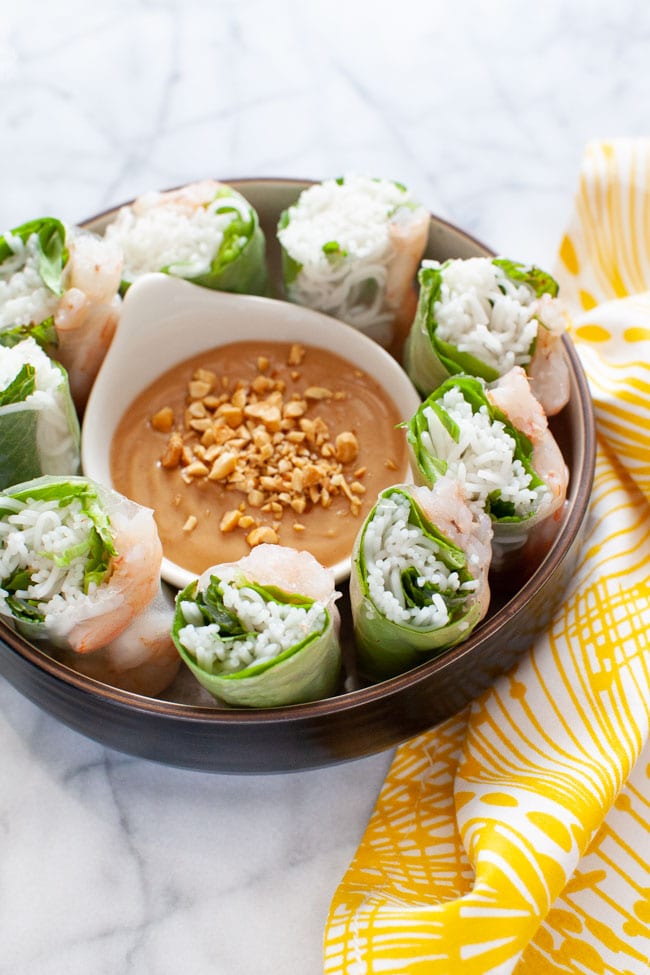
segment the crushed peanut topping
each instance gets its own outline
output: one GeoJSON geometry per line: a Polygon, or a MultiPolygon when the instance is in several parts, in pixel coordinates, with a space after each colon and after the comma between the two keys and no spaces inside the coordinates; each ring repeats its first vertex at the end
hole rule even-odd
{"type": "MultiPolygon", "coordinates": [[[[174,412],[167,406],[150,418],[153,428],[170,435],[159,463],[167,470],[179,469],[185,484],[195,480],[220,482],[226,489],[243,495],[244,500],[223,514],[218,527],[223,532],[243,531],[249,546],[278,541],[277,530],[286,510],[291,514],[293,531],[305,532],[305,525],[292,519],[316,506],[328,508],[336,496],[346,497],[351,515],[359,516],[361,495],[367,490],[359,481],[367,468],[352,468],[359,455],[359,443],[353,430],[333,431],[318,412],[321,401],[345,399],[346,393],[317,385],[288,391],[267,356],[258,356],[256,377],[249,383],[202,369],[196,370],[188,383],[187,404],[182,423],[174,426],[174,412]],[[261,512],[269,516],[274,525],[263,524],[261,512]]],[[[294,343],[288,351],[287,365],[295,367],[303,364],[307,349],[294,343]]],[[[184,526],[186,533],[196,526],[194,515],[184,526]]],[[[295,371],[290,375],[297,386],[301,374],[295,371]]]]}

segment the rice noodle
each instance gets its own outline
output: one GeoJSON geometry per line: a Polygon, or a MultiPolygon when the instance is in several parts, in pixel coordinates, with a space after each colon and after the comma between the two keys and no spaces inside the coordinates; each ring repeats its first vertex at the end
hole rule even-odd
{"type": "Polygon", "coordinates": [[[429,427],[420,434],[422,447],[430,454],[446,461],[448,474],[461,482],[465,495],[469,502],[476,503],[483,507],[492,493],[498,490],[501,500],[512,502],[517,516],[524,518],[534,514],[551,493],[546,483],[531,488],[532,477],[515,456],[516,443],[500,420],[491,420],[486,405],[474,412],[470,403],[466,401],[460,389],[451,387],[437,402],[457,424],[459,432],[457,442],[449,433],[431,406],[422,410],[429,427]]]}
{"type": "Polygon", "coordinates": [[[328,621],[324,604],[316,600],[309,608],[264,599],[260,593],[246,585],[245,580],[237,570],[228,571],[225,567],[219,579],[224,605],[236,615],[245,631],[245,635],[233,637],[221,634],[217,623],[203,624],[200,612],[191,601],[181,601],[181,610],[188,625],[180,629],[178,636],[181,643],[201,667],[210,670],[218,663],[221,673],[234,673],[246,667],[272,660],[284,651],[301,642],[311,633],[322,634],[328,621]]]}
{"type": "Polygon", "coordinates": [[[539,306],[535,292],[527,284],[514,282],[490,258],[471,258],[446,262],[424,261],[422,266],[441,269],[442,282],[439,298],[434,304],[433,312],[437,325],[436,334],[440,340],[451,343],[460,351],[470,354],[503,374],[516,365],[526,366],[531,360],[531,350],[537,334],[539,320],[536,316],[539,306]]]}
{"type": "MultiPolygon", "coordinates": [[[[82,587],[88,552],[70,558],[68,564],[57,564],[55,559],[76,545],[83,545],[95,525],[76,497],[63,507],[58,501],[20,501],[2,496],[2,507],[14,510],[0,522],[0,535],[3,544],[0,550],[0,579],[7,579],[20,570],[29,570],[30,582],[23,588],[17,589],[14,594],[16,598],[35,601],[37,610],[42,614],[48,626],[55,617],[66,614],[81,602],[88,617],[111,611],[112,605],[118,606],[120,599],[119,594],[111,594],[103,587],[91,582],[85,593],[82,587]]],[[[9,593],[0,587],[0,608],[10,615],[6,602],[9,593]]]]}
{"type": "Polygon", "coordinates": [[[449,569],[439,558],[440,547],[416,525],[408,524],[411,507],[407,498],[399,494],[392,494],[387,497],[380,497],[372,517],[366,526],[363,551],[370,597],[380,612],[391,621],[428,629],[444,627],[450,622],[450,614],[444,596],[475,592],[479,583],[475,580],[461,583],[458,573],[449,569]],[[431,584],[439,587],[442,592],[433,594],[431,604],[420,607],[406,605],[400,573],[413,566],[419,574],[418,585],[431,584]]]}

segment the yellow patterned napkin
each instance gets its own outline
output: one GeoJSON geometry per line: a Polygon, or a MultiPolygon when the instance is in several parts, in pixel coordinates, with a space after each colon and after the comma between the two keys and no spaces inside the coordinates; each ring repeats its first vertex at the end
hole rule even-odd
{"type": "Polygon", "coordinates": [[[650,970],[650,577],[650,139],[591,144],[586,151],[574,212],[562,243],[556,275],[574,314],[573,337],[588,375],[596,409],[599,438],[596,474],[587,536],[572,584],[549,630],[512,671],[462,713],[399,748],[358,851],[333,899],[325,934],[324,953],[326,975],[565,975],[646,975],[650,970]]]}

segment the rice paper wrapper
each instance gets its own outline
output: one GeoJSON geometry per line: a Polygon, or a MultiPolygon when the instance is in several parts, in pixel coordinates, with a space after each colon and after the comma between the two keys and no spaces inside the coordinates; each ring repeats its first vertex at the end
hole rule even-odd
{"type": "Polygon", "coordinates": [[[3,559],[7,559],[9,518],[15,521],[17,511],[33,512],[38,504],[50,505],[54,513],[68,511],[70,504],[80,504],[90,521],[82,533],[73,535],[69,543],[60,539],[49,524],[53,540],[49,544],[46,534],[36,530],[25,536],[22,543],[27,553],[23,564],[13,571],[13,579],[0,579],[0,614],[12,620],[17,630],[30,640],[43,641],[56,648],[71,650],[78,654],[89,653],[106,646],[120,635],[160,592],[162,549],[152,511],[87,478],[44,476],[12,487],[0,495],[0,535],[3,559]],[[39,596],[29,596],[29,579],[20,578],[21,571],[31,577],[35,556],[44,554],[52,567],[50,579],[55,579],[55,565],[64,572],[77,557],[85,558],[83,579],[68,584],[76,590],[73,602],[60,604],[56,596],[58,590],[52,581],[39,596]]]}
{"type": "Polygon", "coordinates": [[[479,377],[460,375],[448,377],[421,405],[405,426],[412,471],[416,483],[432,486],[441,476],[457,477],[462,470],[467,499],[472,504],[480,505],[489,515],[493,529],[492,552],[492,568],[503,569],[511,560],[511,556],[529,543],[534,543],[543,522],[551,518],[556,522],[543,532],[546,540],[557,532],[568,485],[569,472],[559,447],[550,429],[543,408],[532,392],[526,375],[522,367],[515,367],[494,383],[488,384],[479,377]],[[526,480],[524,491],[546,488],[535,507],[517,515],[509,491],[514,480],[505,484],[503,489],[495,487],[503,476],[501,462],[490,463],[485,441],[463,433],[456,421],[445,408],[444,399],[446,393],[462,395],[464,401],[484,423],[486,416],[496,426],[497,436],[506,435],[513,445],[513,458],[526,480]],[[477,462],[479,457],[482,461],[485,473],[477,462]]]}
{"type": "Polygon", "coordinates": [[[47,356],[33,339],[28,338],[11,347],[0,347],[0,426],[0,489],[46,474],[58,475],[78,473],[80,430],[65,370],[47,356]]]}
{"type": "Polygon", "coordinates": [[[650,208],[650,139],[589,144],[585,155],[573,213],[561,245],[556,277],[572,301],[573,339],[588,375],[597,418],[598,446],[596,474],[583,556],[548,630],[514,669],[457,716],[399,748],[360,846],[333,899],[325,933],[324,968],[326,975],[379,972],[523,975],[623,972],[645,975],[649,965],[650,850],[650,536],[650,386],[650,243],[639,215],[650,208]]]}
{"type": "Polygon", "coordinates": [[[450,620],[445,624],[428,626],[396,621],[388,617],[371,594],[364,548],[366,534],[378,508],[373,508],[357,536],[353,549],[350,594],[358,668],[363,676],[374,681],[389,678],[419,665],[437,654],[467,639],[487,611],[489,604],[488,572],[491,559],[490,539],[492,534],[489,519],[482,513],[472,512],[465,502],[459,484],[443,476],[432,488],[409,485],[399,485],[382,492],[378,500],[396,495],[407,498],[410,505],[410,518],[431,538],[441,546],[443,560],[448,559],[452,569],[476,581],[476,590],[466,596],[461,610],[450,608],[450,620]]]}
{"type": "Polygon", "coordinates": [[[202,180],[171,191],[145,194],[130,205],[123,207],[106,230],[106,238],[120,245],[124,253],[124,288],[145,272],[163,272],[211,289],[239,293],[265,295],[270,291],[266,263],[266,243],[256,210],[242,195],[228,185],[212,180],[202,180]],[[211,227],[207,221],[207,213],[212,214],[215,222],[211,227]],[[205,235],[200,239],[193,239],[193,234],[205,235]]]}
{"type": "Polygon", "coordinates": [[[28,222],[0,237],[0,282],[7,286],[0,290],[0,345],[11,346],[25,338],[32,338],[50,355],[65,367],[76,409],[82,410],[94,380],[115,332],[121,308],[119,290],[122,268],[121,252],[114,245],[95,234],[77,227],[67,227],[57,219],[45,217],[28,222]]]}
{"type": "Polygon", "coordinates": [[[400,358],[404,339],[415,313],[417,298],[414,279],[428,240],[430,216],[402,185],[388,180],[349,175],[336,180],[327,180],[309,187],[301,193],[297,201],[280,216],[278,236],[281,245],[284,291],[289,300],[332,316],[358,329],[400,358]]]}
{"type": "Polygon", "coordinates": [[[337,597],[331,573],[319,565],[309,553],[263,544],[238,562],[210,568],[197,580],[189,584],[177,597],[177,609],[172,632],[180,656],[199,682],[212,696],[233,707],[269,708],[313,701],[331,696],[337,689],[341,674],[342,660],[339,639],[340,620],[335,601],[337,597]],[[180,633],[186,621],[181,608],[184,601],[196,600],[197,594],[206,593],[213,579],[228,578],[228,570],[235,568],[236,573],[234,577],[238,585],[250,584],[264,588],[273,600],[282,603],[296,602],[296,597],[309,602],[316,600],[324,606],[326,622],[322,631],[308,635],[269,661],[251,664],[230,673],[221,672],[218,664],[209,668],[198,663],[194,655],[187,650],[180,633]]]}
{"type": "MultiPolygon", "coordinates": [[[[522,364],[529,375],[533,392],[549,416],[559,412],[568,400],[570,393],[569,372],[561,338],[568,324],[568,314],[557,298],[558,284],[546,271],[503,258],[472,258],[464,262],[460,259],[442,262],[423,261],[418,276],[420,288],[416,313],[404,347],[404,368],[419,392],[425,398],[451,375],[462,374],[477,376],[492,383],[516,364],[522,364]],[[464,340],[443,337],[439,328],[440,307],[446,299],[443,293],[443,275],[450,265],[474,263],[495,265],[513,286],[525,289],[529,303],[530,318],[540,323],[529,346],[518,354],[506,341],[504,353],[496,362],[466,348],[464,340]],[[518,363],[519,355],[525,357],[518,363]]],[[[469,305],[459,310],[459,329],[463,321],[471,321],[476,331],[498,332],[489,324],[490,306],[494,299],[486,300],[477,288],[469,305]]],[[[518,300],[512,296],[511,300],[515,305],[518,300]]]]}

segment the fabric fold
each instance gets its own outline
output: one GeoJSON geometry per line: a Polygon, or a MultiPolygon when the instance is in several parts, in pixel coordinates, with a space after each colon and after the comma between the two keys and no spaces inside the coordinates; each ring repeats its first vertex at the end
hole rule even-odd
{"type": "Polygon", "coordinates": [[[359,849],[334,897],[325,934],[324,969],[327,975],[370,975],[376,973],[494,975],[552,973],[647,973],[650,963],[650,873],[646,857],[650,842],[650,437],[650,140],[624,140],[587,146],[573,214],[561,244],[556,275],[574,316],[572,336],[590,382],[599,433],[596,472],[584,546],[564,601],[548,629],[516,667],[463,712],[398,749],[359,849]]]}

